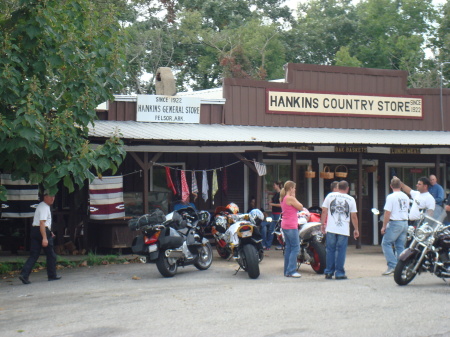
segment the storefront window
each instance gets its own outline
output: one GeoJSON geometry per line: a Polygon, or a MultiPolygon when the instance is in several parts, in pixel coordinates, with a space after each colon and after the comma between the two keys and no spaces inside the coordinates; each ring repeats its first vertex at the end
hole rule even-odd
{"type": "MultiPolygon", "coordinates": [[[[263,205],[264,209],[270,211],[271,207],[268,205],[271,201],[274,194],[273,185],[274,181],[280,181],[284,184],[287,180],[291,180],[290,173],[290,164],[266,164],[267,173],[265,176],[265,191],[264,196],[265,196],[263,205]]],[[[296,176],[294,180],[296,183],[296,196],[298,200],[302,203],[306,203],[307,199],[307,182],[304,173],[308,165],[297,165],[297,171],[296,176]]]]}

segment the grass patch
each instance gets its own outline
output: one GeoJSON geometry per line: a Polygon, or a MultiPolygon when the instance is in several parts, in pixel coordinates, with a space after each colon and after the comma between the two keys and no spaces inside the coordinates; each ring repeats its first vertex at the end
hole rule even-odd
{"type": "Polygon", "coordinates": [[[122,263],[126,262],[126,259],[118,255],[103,255],[99,256],[94,254],[95,253],[90,252],[88,255],[86,260],[88,265],[91,266],[97,265],[101,265],[105,264],[105,262],[109,264],[118,263],[122,263]]]}
{"type": "MultiPolygon", "coordinates": [[[[122,264],[128,260],[119,255],[97,255],[91,252],[86,256],[80,257],[80,259],[76,261],[69,260],[63,256],[57,255],[57,268],[72,268],[76,267],[82,263],[82,262],[86,261],[88,266],[102,265],[107,264],[122,264]]],[[[0,262],[0,275],[4,276],[9,275],[15,274],[21,271],[26,261],[22,259],[17,259],[16,261],[8,262],[0,262]]],[[[41,261],[43,262],[38,262],[34,265],[33,270],[43,269],[46,268],[46,261],[41,261]]]]}
{"type": "Polygon", "coordinates": [[[71,261],[65,258],[58,255],[57,258],[57,265],[60,265],[64,267],[68,267],[70,268],[75,267],[79,264],[77,262],[71,261]]]}

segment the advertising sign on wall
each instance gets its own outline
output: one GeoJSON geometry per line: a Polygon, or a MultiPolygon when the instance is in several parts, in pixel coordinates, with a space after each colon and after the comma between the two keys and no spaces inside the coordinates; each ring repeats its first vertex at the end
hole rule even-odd
{"type": "Polygon", "coordinates": [[[136,120],[146,122],[158,122],[181,123],[200,123],[200,98],[196,97],[184,97],[155,95],[137,95],[137,109],[136,120]]]}
{"type": "Polygon", "coordinates": [[[400,118],[423,119],[423,99],[419,96],[407,96],[403,97],[362,95],[356,94],[323,93],[307,92],[301,92],[266,89],[266,109],[267,113],[276,114],[297,114],[302,115],[311,114],[360,117],[371,117],[375,116],[395,118],[400,118]]]}

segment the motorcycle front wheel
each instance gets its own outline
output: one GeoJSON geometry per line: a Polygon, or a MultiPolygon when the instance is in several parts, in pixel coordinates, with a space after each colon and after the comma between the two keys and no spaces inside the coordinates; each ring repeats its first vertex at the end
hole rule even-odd
{"type": "Polygon", "coordinates": [[[199,247],[197,260],[194,264],[195,267],[200,270],[205,270],[209,268],[211,266],[213,257],[212,249],[211,245],[208,241],[206,244],[199,247]]]}
{"type": "Polygon", "coordinates": [[[250,278],[254,279],[258,278],[260,274],[259,265],[259,255],[257,250],[256,247],[251,244],[246,244],[242,249],[241,256],[243,267],[243,268],[248,274],[250,278]]]}
{"type": "Polygon", "coordinates": [[[398,262],[395,269],[394,274],[394,278],[395,282],[399,285],[406,285],[412,281],[415,277],[417,273],[415,273],[412,271],[417,262],[417,257],[415,256],[410,256],[409,258],[404,261],[400,260],[398,262]]]}
{"type": "Polygon", "coordinates": [[[325,246],[321,242],[313,241],[312,241],[309,246],[308,248],[312,257],[313,257],[313,261],[311,261],[311,266],[314,271],[318,274],[323,274],[326,267],[326,250],[325,246]]]}
{"type": "Polygon", "coordinates": [[[176,259],[174,258],[167,258],[164,251],[160,251],[159,254],[158,258],[156,261],[156,265],[158,269],[162,276],[167,277],[174,277],[177,271],[177,266],[176,259]]]}

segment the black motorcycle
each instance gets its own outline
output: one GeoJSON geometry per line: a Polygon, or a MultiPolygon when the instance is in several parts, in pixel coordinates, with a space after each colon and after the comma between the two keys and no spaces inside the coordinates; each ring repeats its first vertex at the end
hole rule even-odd
{"type": "Polygon", "coordinates": [[[213,257],[212,248],[208,240],[202,236],[199,226],[209,220],[209,213],[205,211],[197,213],[197,211],[191,207],[187,207],[175,211],[165,216],[161,210],[157,209],[151,214],[144,215],[129,221],[129,228],[133,230],[141,230],[141,234],[135,237],[133,241],[132,248],[133,253],[143,255],[146,263],[155,263],[160,273],[165,277],[172,277],[176,274],[178,266],[194,265],[198,270],[207,270],[211,265],[213,257]]]}
{"type": "Polygon", "coordinates": [[[422,213],[415,230],[413,234],[413,238],[409,247],[402,252],[394,272],[394,280],[399,285],[407,285],[414,279],[417,274],[428,271],[443,279],[450,278],[450,226],[442,223],[447,213],[440,206],[436,205],[433,215],[429,215],[425,212],[422,213]]]}

